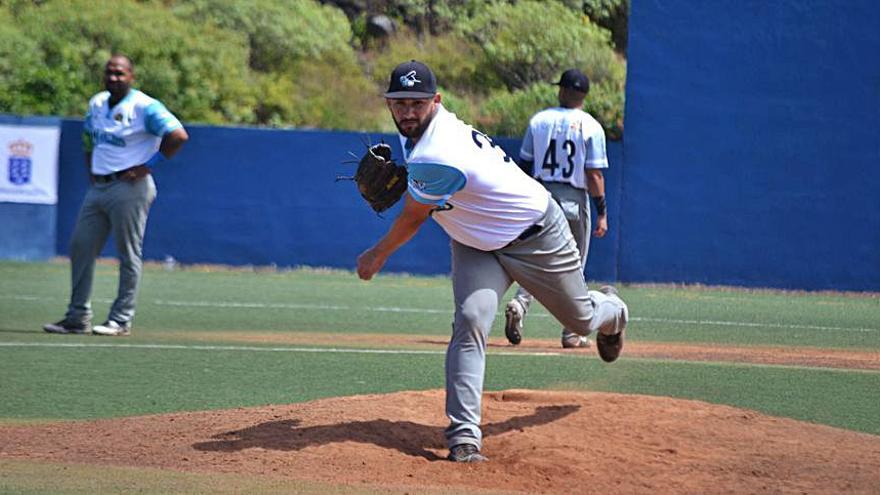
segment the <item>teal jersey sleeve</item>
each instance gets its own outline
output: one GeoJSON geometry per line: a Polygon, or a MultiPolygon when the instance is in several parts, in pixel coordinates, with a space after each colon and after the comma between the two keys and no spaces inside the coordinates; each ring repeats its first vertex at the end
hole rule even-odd
{"type": "Polygon", "coordinates": [[[450,197],[466,185],[466,178],[463,172],[451,166],[431,163],[413,163],[408,165],[408,190],[415,200],[421,203],[443,206],[450,197]]]}
{"type": "Polygon", "coordinates": [[[170,132],[183,126],[173,114],[170,113],[162,103],[156,101],[148,106],[145,110],[145,126],[147,131],[152,134],[161,137],[170,132]]]}

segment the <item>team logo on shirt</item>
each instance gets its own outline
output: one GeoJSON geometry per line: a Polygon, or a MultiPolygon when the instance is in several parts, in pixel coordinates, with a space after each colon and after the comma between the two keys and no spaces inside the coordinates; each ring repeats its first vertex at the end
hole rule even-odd
{"type": "Polygon", "coordinates": [[[10,183],[17,185],[24,185],[31,182],[32,174],[32,161],[31,156],[33,148],[32,144],[22,139],[11,142],[8,146],[9,153],[8,162],[8,179],[10,183]]]}
{"type": "Polygon", "coordinates": [[[416,83],[422,82],[416,78],[417,74],[415,70],[411,70],[411,71],[404,75],[399,78],[401,85],[408,88],[414,87],[416,83]]]}

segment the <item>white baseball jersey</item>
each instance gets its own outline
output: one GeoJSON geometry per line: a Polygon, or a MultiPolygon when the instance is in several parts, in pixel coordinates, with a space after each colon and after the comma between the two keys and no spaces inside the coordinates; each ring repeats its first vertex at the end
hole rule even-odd
{"type": "Polygon", "coordinates": [[[439,206],[432,215],[450,237],[463,244],[484,251],[491,251],[506,246],[540,218],[547,209],[549,194],[545,188],[522,172],[512,159],[486,135],[478,131],[438,104],[438,109],[431,123],[414,147],[407,138],[400,136],[408,171],[409,192],[416,201],[439,206]]]}
{"type": "Polygon", "coordinates": [[[590,114],[578,109],[556,107],[541,111],[531,118],[520,152],[521,159],[534,162],[533,176],[545,182],[562,182],[586,190],[585,168],[599,169],[608,167],[604,129],[590,114]]]}
{"type": "Polygon", "coordinates": [[[178,119],[166,109],[162,103],[140,91],[132,88],[127,95],[113,107],[109,107],[110,92],[106,91],[96,94],[90,101],[84,124],[84,149],[92,153],[91,172],[96,175],[106,175],[144,163],[158,150],[163,136],[168,133],[182,126],[178,119]]]}

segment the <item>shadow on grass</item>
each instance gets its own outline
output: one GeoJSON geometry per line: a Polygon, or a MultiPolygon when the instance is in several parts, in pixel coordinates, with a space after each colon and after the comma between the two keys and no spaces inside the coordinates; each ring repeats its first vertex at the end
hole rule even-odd
{"type": "MultiPolygon", "coordinates": [[[[298,451],[308,447],[341,442],[353,442],[373,444],[385,448],[398,450],[404,454],[433,461],[446,459],[427,449],[444,449],[443,428],[406,421],[392,421],[381,419],[366,421],[357,421],[300,428],[300,421],[295,419],[265,422],[251,427],[214,435],[215,440],[193,444],[194,449],[205,451],[232,452],[253,448],[287,451],[298,451]]],[[[551,423],[576,412],[581,406],[576,405],[540,406],[530,415],[514,417],[505,421],[486,425],[482,429],[485,437],[551,423]]]]}

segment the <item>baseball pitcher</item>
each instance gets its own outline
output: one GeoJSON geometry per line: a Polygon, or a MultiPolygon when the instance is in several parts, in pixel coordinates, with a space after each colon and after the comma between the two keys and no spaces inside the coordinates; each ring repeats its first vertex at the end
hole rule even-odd
{"type": "Polygon", "coordinates": [[[446,413],[450,421],[445,433],[452,462],[483,462],[480,422],[487,339],[503,295],[515,280],[540,301],[569,330],[583,336],[596,333],[596,348],[605,362],[615,362],[622,350],[629,309],[611,286],[598,291],[589,291],[582,275],[580,255],[564,214],[547,190],[527,175],[489,137],[465,123],[443,107],[432,70],[417,60],[399,64],[392,72],[385,102],[399,131],[408,174],[404,208],[384,236],[357,258],[357,276],[366,281],[373,277],[395,251],[408,241],[428,218],[432,218],[451,236],[452,276],[455,307],[451,337],[446,356],[446,413]]]}

